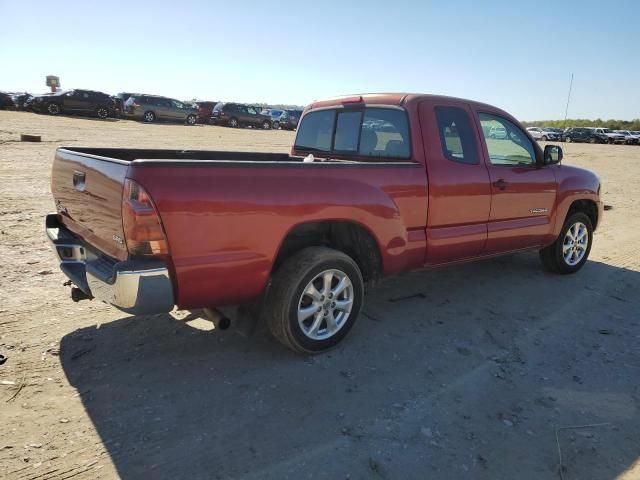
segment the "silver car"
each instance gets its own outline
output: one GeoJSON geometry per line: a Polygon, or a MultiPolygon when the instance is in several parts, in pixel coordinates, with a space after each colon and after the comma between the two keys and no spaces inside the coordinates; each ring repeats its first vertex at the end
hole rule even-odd
{"type": "Polygon", "coordinates": [[[196,125],[198,112],[196,108],[185,104],[177,100],[166,97],[150,95],[133,94],[127,100],[124,105],[124,114],[126,118],[140,120],[149,123],[160,121],[165,121],[185,123],[188,125],[196,125]]]}

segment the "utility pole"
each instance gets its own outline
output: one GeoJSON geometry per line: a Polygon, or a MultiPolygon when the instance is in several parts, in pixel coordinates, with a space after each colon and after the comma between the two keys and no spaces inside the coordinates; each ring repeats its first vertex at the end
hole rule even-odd
{"type": "Polygon", "coordinates": [[[564,123],[564,128],[566,128],[566,124],[568,113],[568,111],[573,81],[574,75],[572,72],[571,77],[570,84],[568,94],[565,112],[564,123]]]}

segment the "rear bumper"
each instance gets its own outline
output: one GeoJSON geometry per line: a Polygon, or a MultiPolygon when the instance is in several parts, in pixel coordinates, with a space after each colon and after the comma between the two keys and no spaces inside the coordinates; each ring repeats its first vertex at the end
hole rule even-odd
{"type": "Polygon", "coordinates": [[[62,271],[79,288],[86,294],[113,305],[123,311],[134,315],[164,313],[172,310],[174,305],[173,288],[166,262],[158,260],[138,260],[118,261],[94,251],[86,246],[83,241],[59,223],[58,215],[52,214],[46,216],[46,234],[54,249],[62,271]]]}

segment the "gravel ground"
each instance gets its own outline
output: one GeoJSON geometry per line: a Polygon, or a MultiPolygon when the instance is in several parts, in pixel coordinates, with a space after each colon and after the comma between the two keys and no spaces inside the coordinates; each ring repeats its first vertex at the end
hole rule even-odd
{"type": "Polygon", "coordinates": [[[212,331],[209,324],[184,312],[134,318],[98,302],[73,303],[44,236],[43,216],[54,209],[49,189],[51,161],[57,144],[74,145],[222,149],[286,152],[294,136],[291,132],[238,130],[207,126],[158,125],[45,116],[19,112],[0,112],[0,255],[4,263],[0,280],[0,353],[8,358],[0,368],[0,477],[12,479],[185,478],[312,479],[590,479],[640,479],[640,256],[640,182],[640,147],[565,144],[565,162],[593,169],[602,177],[604,201],[612,206],[596,236],[590,260],[578,275],[561,277],[543,273],[535,252],[454,267],[408,274],[388,279],[367,295],[364,313],[347,341],[331,353],[311,358],[293,355],[271,339],[263,327],[249,339],[234,333],[212,331]],[[20,133],[43,135],[42,143],[19,143],[20,133]]]}

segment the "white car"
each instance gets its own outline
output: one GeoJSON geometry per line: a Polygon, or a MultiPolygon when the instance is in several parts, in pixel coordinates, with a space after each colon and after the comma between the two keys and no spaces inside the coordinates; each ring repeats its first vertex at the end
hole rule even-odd
{"type": "Polygon", "coordinates": [[[626,144],[631,145],[637,144],[640,143],[640,134],[626,130],[616,130],[615,133],[618,133],[624,135],[626,143],[626,144]]]}
{"type": "Polygon", "coordinates": [[[615,132],[611,129],[605,128],[592,128],[597,133],[602,134],[608,137],[610,144],[617,143],[627,143],[624,135],[615,132]]]}
{"type": "Polygon", "coordinates": [[[553,141],[558,140],[559,136],[556,132],[551,131],[541,127],[528,127],[527,130],[535,140],[548,141],[548,140],[553,141]]]}

